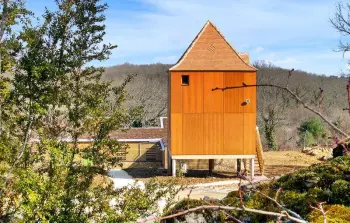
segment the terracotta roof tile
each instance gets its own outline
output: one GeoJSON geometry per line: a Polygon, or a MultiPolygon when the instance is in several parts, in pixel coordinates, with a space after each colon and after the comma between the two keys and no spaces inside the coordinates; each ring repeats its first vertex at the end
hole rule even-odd
{"type": "MultiPolygon", "coordinates": [[[[168,131],[168,119],[164,116],[162,120],[161,118],[161,127],[136,128],[124,129],[120,129],[116,131],[110,132],[109,137],[116,139],[126,139],[130,140],[135,139],[135,140],[146,139],[150,139],[161,138],[166,147],[167,143],[168,131]]],[[[91,139],[93,138],[89,135],[84,135],[86,136],[81,136],[80,139],[91,139]]]]}
{"type": "Polygon", "coordinates": [[[234,48],[230,45],[224,37],[214,25],[209,21],[208,21],[176,64],[169,69],[172,71],[176,71],[183,70],[181,71],[198,70],[212,70],[210,71],[218,70],[241,71],[257,71],[254,67],[245,62],[245,60],[241,58],[234,48]]]}
{"type": "Polygon", "coordinates": [[[165,144],[167,143],[167,129],[165,128],[156,127],[152,128],[132,128],[125,131],[119,130],[111,133],[108,135],[112,138],[119,139],[147,139],[162,138],[165,144]]]}
{"type": "Polygon", "coordinates": [[[239,53],[239,55],[246,64],[250,64],[250,61],[248,53],[239,53]]]}

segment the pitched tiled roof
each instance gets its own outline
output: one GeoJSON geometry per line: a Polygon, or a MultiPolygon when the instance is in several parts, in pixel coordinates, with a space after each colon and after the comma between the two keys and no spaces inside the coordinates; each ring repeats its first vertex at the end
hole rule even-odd
{"type": "Polygon", "coordinates": [[[256,68],[255,68],[244,61],[239,55],[236,51],[227,41],[224,37],[214,25],[209,21],[208,21],[199,33],[185,52],[176,64],[169,69],[172,71],[208,70],[213,71],[217,70],[240,71],[256,71],[256,68]]]}
{"type": "Polygon", "coordinates": [[[124,131],[120,130],[112,132],[108,135],[112,138],[119,139],[126,139],[130,140],[135,139],[135,140],[142,139],[150,139],[161,138],[166,145],[167,143],[167,129],[159,127],[155,127],[153,128],[132,128],[124,131]]]}
{"type": "Polygon", "coordinates": [[[250,61],[248,53],[239,53],[239,55],[246,64],[250,64],[250,61]]]}
{"type": "MultiPolygon", "coordinates": [[[[131,142],[135,139],[135,142],[142,141],[147,141],[148,138],[151,141],[155,139],[162,139],[162,143],[166,146],[167,146],[168,130],[168,121],[167,117],[162,117],[161,116],[160,121],[161,126],[159,127],[139,128],[121,129],[120,129],[116,131],[110,132],[109,137],[123,141],[127,141],[131,142]]],[[[89,142],[93,141],[93,137],[90,135],[84,135],[80,137],[79,136],[78,142],[89,142]]],[[[40,141],[38,135],[34,135],[30,141],[31,143],[40,141]]],[[[71,142],[73,139],[69,137],[65,137],[67,138],[61,138],[62,142],[63,141],[71,142]]]]}
{"type": "MultiPolygon", "coordinates": [[[[162,139],[163,143],[167,146],[168,128],[168,119],[165,117],[161,117],[161,126],[159,127],[137,128],[124,129],[120,129],[116,131],[110,132],[109,137],[120,140],[126,140],[130,141],[135,140],[135,141],[151,139],[162,139]]],[[[83,136],[79,139],[83,140],[87,140],[91,139],[92,141],[92,136],[83,136]]]]}
{"type": "Polygon", "coordinates": [[[165,146],[167,146],[168,130],[168,120],[165,116],[160,118],[161,124],[160,122],[161,126],[159,127],[139,128],[133,128],[125,130],[120,130],[112,132],[108,135],[112,138],[119,139],[127,139],[130,141],[134,140],[133,139],[137,140],[144,139],[153,139],[158,138],[162,139],[163,142],[165,146]]]}

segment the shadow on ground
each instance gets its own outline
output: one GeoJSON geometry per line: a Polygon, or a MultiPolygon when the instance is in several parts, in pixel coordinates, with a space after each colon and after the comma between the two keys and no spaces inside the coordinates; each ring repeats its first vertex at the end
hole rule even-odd
{"type": "MultiPolygon", "coordinates": [[[[126,172],[134,178],[149,178],[161,176],[168,176],[167,171],[165,170],[160,170],[157,168],[128,168],[123,170],[127,171],[126,172]]],[[[235,178],[236,174],[232,172],[224,171],[214,171],[210,176],[208,170],[188,170],[188,172],[183,176],[185,177],[198,178],[235,178]]]]}

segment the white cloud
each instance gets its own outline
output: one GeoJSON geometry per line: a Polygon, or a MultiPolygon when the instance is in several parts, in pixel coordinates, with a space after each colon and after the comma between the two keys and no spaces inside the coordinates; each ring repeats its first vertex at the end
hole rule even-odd
{"type": "Polygon", "coordinates": [[[208,19],[214,23],[237,50],[243,52],[248,52],[253,60],[260,59],[270,60],[281,66],[297,66],[301,69],[313,72],[320,72],[332,74],[338,71],[345,64],[337,56],[342,54],[333,52],[328,55],[323,52],[327,51],[331,52],[336,46],[339,40],[337,32],[332,28],[328,21],[334,10],[334,4],[337,0],[322,1],[260,0],[223,0],[219,1],[203,0],[138,0],[142,3],[147,3],[152,10],[135,12],[115,9],[111,9],[107,16],[107,32],[106,41],[120,45],[112,56],[112,60],[116,63],[139,61],[146,63],[158,62],[173,63],[179,58],[208,19]]]}
{"type": "Polygon", "coordinates": [[[256,47],[254,51],[257,53],[259,53],[265,50],[264,49],[264,48],[260,46],[258,47],[256,47]]]}

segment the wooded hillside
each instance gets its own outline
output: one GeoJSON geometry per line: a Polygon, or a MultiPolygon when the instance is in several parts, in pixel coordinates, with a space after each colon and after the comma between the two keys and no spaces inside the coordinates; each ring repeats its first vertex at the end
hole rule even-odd
{"type": "MultiPolygon", "coordinates": [[[[144,112],[140,117],[143,126],[147,126],[158,125],[158,116],[167,116],[167,101],[168,79],[167,70],[173,65],[167,64],[134,65],[126,63],[126,64],[119,65],[107,68],[104,74],[103,79],[112,81],[114,85],[120,84],[127,74],[137,74],[136,78],[127,86],[129,96],[128,101],[128,106],[139,106],[143,108],[144,112]]],[[[335,123],[345,129],[349,129],[350,125],[348,112],[343,110],[347,105],[347,93],[346,89],[347,81],[345,77],[319,75],[309,73],[299,70],[295,70],[292,75],[289,82],[289,87],[299,93],[297,94],[308,103],[317,107],[335,123]],[[320,87],[324,91],[320,98],[320,87]]],[[[271,124],[276,126],[276,135],[278,143],[280,149],[285,148],[295,148],[299,140],[298,133],[298,128],[302,122],[314,116],[314,115],[295,103],[288,95],[277,89],[268,87],[260,87],[258,90],[258,125],[263,136],[264,134],[264,119],[271,124]]],[[[258,84],[269,83],[285,85],[288,75],[288,70],[281,68],[262,62],[255,62],[254,64],[258,69],[258,84]]]]}

